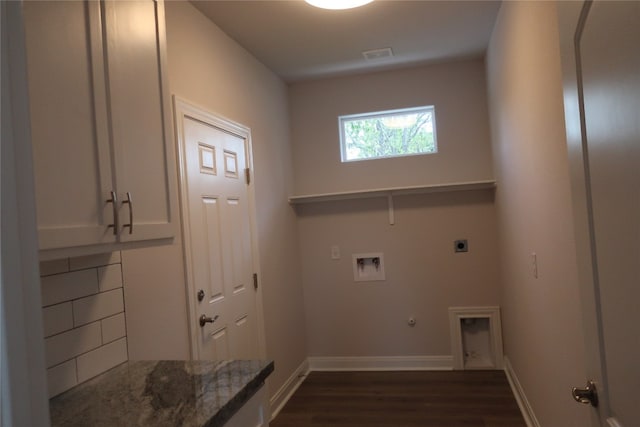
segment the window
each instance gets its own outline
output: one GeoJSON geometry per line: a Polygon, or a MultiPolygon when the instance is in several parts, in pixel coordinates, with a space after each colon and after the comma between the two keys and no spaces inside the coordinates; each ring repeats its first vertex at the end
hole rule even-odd
{"type": "Polygon", "coordinates": [[[341,150],[342,162],[435,153],[437,152],[436,129],[434,110],[433,106],[421,107],[343,116],[339,116],[341,150]]]}

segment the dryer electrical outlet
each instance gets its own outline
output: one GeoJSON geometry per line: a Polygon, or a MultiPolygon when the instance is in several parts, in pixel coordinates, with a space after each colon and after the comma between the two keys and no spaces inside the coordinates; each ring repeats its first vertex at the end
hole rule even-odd
{"type": "Polygon", "coordinates": [[[468,252],[468,243],[466,239],[460,239],[454,241],[454,251],[455,253],[459,253],[468,252]]]}

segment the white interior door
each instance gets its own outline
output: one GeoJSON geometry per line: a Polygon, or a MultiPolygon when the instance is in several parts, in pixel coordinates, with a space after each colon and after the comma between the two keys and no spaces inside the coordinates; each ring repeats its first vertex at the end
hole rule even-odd
{"type": "Polygon", "coordinates": [[[197,357],[204,360],[255,359],[260,357],[259,331],[260,323],[257,307],[257,290],[254,286],[254,269],[252,249],[250,192],[245,173],[247,166],[247,140],[243,136],[232,133],[216,125],[184,114],[181,118],[181,155],[183,162],[183,217],[192,304],[192,322],[196,332],[191,337],[196,340],[197,357]]]}
{"type": "MultiPolygon", "coordinates": [[[[582,278],[593,297],[584,304],[587,345],[589,368],[587,375],[595,381],[600,403],[594,409],[593,425],[631,427],[640,425],[640,401],[636,393],[640,388],[640,326],[636,317],[640,293],[640,145],[640,42],[640,2],[620,2],[596,1],[585,5],[578,26],[576,49],[577,98],[583,173],[574,180],[576,192],[584,191],[584,204],[576,203],[576,220],[578,224],[585,218],[587,239],[577,233],[578,257],[584,254],[581,244],[589,249],[589,271],[583,271],[582,278]]],[[[570,139],[575,123],[571,122],[571,108],[569,104],[567,122],[570,139]]]]}

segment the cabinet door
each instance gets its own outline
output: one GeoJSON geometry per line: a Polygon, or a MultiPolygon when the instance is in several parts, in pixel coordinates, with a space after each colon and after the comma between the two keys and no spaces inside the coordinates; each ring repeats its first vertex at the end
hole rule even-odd
{"type": "Polygon", "coordinates": [[[270,418],[268,400],[266,393],[266,387],[263,386],[224,424],[224,427],[268,427],[270,418]]]}
{"type": "Polygon", "coordinates": [[[69,1],[59,2],[30,2],[24,2],[32,133],[39,240],[41,250],[115,242],[114,229],[107,226],[113,222],[113,206],[108,201],[112,185],[102,43],[100,8],[98,3],[69,1]]]}
{"type": "Polygon", "coordinates": [[[174,233],[175,210],[173,205],[174,183],[174,162],[168,94],[165,72],[165,44],[164,11],[162,2],[148,1],[106,1],[104,5],[104,20],[106,41],[112,138],[115,159],[114,166],[117,192],[120,200],[126,202],[120,205],[120,242],[172,237],[174,233]],[[132,201],[126,204],[128,196],[132,201]],[[128,226],[133,219],[133,227],[128,226]]]}

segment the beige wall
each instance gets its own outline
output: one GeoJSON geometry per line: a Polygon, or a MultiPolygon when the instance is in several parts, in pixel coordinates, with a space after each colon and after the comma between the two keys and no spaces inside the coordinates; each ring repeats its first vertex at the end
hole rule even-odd
{"type": "Polygon", "coordinates": [[[292,84],[290,89],[291,111],[291,133],[294,146],[295,194],[309,194],[399,186],[446,183],[493,179],[486,99],[486,89],[483,60],[474,60],[439,64],[414,68],[292,84]],[[342,115],[419,106],[434,105],[437,125],[438,154],[388,159],[341,163],[338,127],[338,116],[342,115]]]}
{"type": "MultiPolygon", "coordinates": [[[[258,233],[267,347],[267,356],[275,361],[276,369],[270,382],[272,396],[307,356],[295,213],[287,203],[292,180],[292,171],[289,138],[287,87],[284,83],[232,40],[187,2],[166,2],[167,35],[170,89],[172,93],[186,100],[251,128],[254,159],[258,233]]],[[[141,284],[147,278],[152,278],[155,289],[146,288],[148,298],[159,292],[163,297],[147,305],[146,315],[159,315],[162,319],[175,316],[174,322],[184,324],[186,316],[181,251],[179,245],[137,251],[128,255],[135,256],[136,273],[141,284]]],[[[169,337],[159,335],[151,339],[142,333],[129,335],[132,349],[138,344],[136,356],[153,355],[153,349],[161,349],[174,343],[177,347],[169,351],[182,356],[188,349],[187,326],[180,329],[184,335],[169,337]],[[165,341],[154,342],[162,337],[165,341]]],[[[144,298],[140,289],[130,291],[127,301],[136,298],[141,305],[144,298]]],[[[133,308],[127,305],[127,316],[133,316],[133,308]]],[[[123,263],[126,270],[127,258],[123,253],[123,263]]],[[[128,279],[127,286],[134,287],[128,279]]]]}
{"type": "Polygon", "coordinates": [[[299,224],[308,331],[309,355],[318,357],[359,356],[451,356],[448,317],[448,306],[498,305],[498,293],[496,258],[496,227],[492,191],[483,191],[399,197],[395,198],[395,225],[389,225],[386,199],[366,199],[299,206],[299,224]],[[354,282],[352,268],[352,253],[384,252],[386,282],[354,282]],[[454,239],[468,238],[470,252],[454,254],[454,239]],[[342,252],[339,260],[330,259],[330,248],[337,244],[342,252]],[[416,317],[416,327],[407,326],[408,317],[416,317]]]}
{"type": "Polygon", "coordinates": [[[567,151],[564,123],[559,43],[555,4],[550,2],[503,2],[488,50],[487,68],[494,160],[497,181],[496,204],[499,235],[504,341],[505,351],[541,425],[547,427],[588,425],[588,409],[571,401],[570,387],[584,383],[585,365],[583,355],[584,348],[579,300],[567,151]],[[531,267],[531,252],[537,253],[539,278],[533,278],[531,267]]]}
{"type": "MultiPolygon", "coordinates": [[[[498,305],[497,267],[494,208],[492,191],[395,197],[395,225],[389,225],[386,199],[371,199],[297,206],[310,356],[445,356],[451,354],[447,310],[449,306],[498,305]],[[354,283],[352,269],[352,253],[380,252],[385,254],[386,282],[354,283]],[[470,253],[454,254],[453,241],[460,238],[469,239],[470,253]],[[334,244],[341,248],[341,260],[332,260],[329,250],[334,244]],[[409,316],[418,319],[414,329],[406,324],[409,316]]],[[[292,84],[290,93],[297,194],[492,179],[484,68],[482,61],[464,61],[402,70],[292,84]],[[431,104],[436,106],[439,154],[340,164],[337,119],[339,115],[431,104]]]]}
{"type": "MultiPolygon", "coordinates": [[[[488,66],[497,192],[498,220],[491,192],[407,196],[396,198],[396,225],[389,226],[385,200],[364,200],[301,206],[296,214],[285,202],[288,195],[383,187],[493,179],[483,61],[469,61],[294,84],[289,90],[290,118],[285,85],[186,2],[166,2],[171,92],[252,128],[268,356],[277,361],[272,383],[274,393],[306,356],[450,355],[446,307],[453,305],[497,305],[501,279],[505,349],[543,426],[584,425],[583,409],[569,400],[570,386],[583,383],[584,364],[579,355],[582,350],[564,132],[554,4],[504,3],[492,40],[488,66]],[[435,104],[440,154],[379,161],[340,164],[337,115],[431,104],[435,104]],[[385,251],[387,282],[353,283],[351,252],[385,251]],[[469,238],[470,253],[453,254],[453,239],[469,238]],[[538,253],[539,279],[531,277],[529,254],[538,253]],[[342,259],[330,260],[330,246],[339,245],[342,259]],[[405,325],[409,315],[418,318],[415,329],[405,325]],[[501,259],[498,266],[496,234],[500,236],[501,259]],[[305,292],[300,288],[300,268],[305,292]]],[[[186,321],[183,296],[181,249],[176,245],[123,254],[123,270],[129,255],[152,267],[158,295],[147,314],[162,314],[160,325],[186,321]]],[[[176,355],[188,351],[187,329],[168,338],[176,355]]],[[[140,334],[139,354],[165,347],[166,343],[140,334]]],[[[133,290],[125,301],[144,300],[142,292],[133,290]]],[[[130,351],[134,351],[134,333],[129,329],[130,351]]],[[[139,268],[140,281],[150,274],[139,268]]]]}

